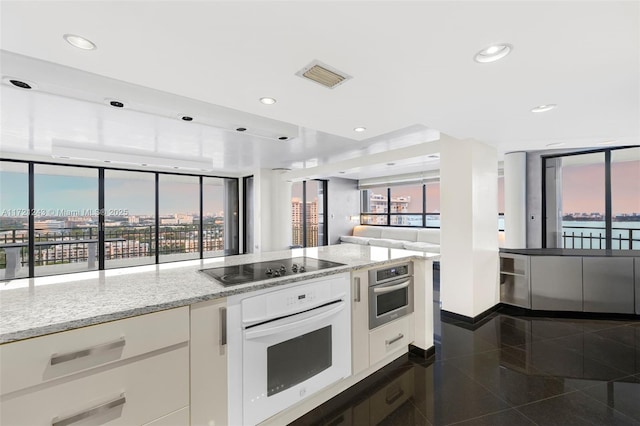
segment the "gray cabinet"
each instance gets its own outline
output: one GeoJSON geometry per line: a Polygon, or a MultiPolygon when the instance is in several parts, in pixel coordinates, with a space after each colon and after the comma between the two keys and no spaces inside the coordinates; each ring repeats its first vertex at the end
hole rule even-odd
{"type": "Polygon", "coordinates": [[[535,310],[574,311],[583,311],[582,261],[582,257],[560,256],[531,256],[530,263],[531,289],[531,308],[535,310]]]}
{"type": "Polygon", "coordinates": [[[500,301],[503,303],[521,307],[531,309],[529,269],[529,256],[501,253],[500,256],[500,301]]]}
{"type": "Polygon", "coordinates": [[[640,315],[640,258],[635,258],[635,313],[639,315],[640,315]]]}
{"type": "Polygon", "coordinates": [[[628,257],[583,257],[583,284],[584,312],[634,313],[635,309],[634,296],[634,258],[628,257]]]}

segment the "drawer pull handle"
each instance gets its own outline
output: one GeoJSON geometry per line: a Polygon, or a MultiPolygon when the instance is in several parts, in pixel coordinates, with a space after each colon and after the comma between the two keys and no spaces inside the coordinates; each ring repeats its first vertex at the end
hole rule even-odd
{"type": "Polygon", "coordinates": [[[360,302],[361,300],[360,280],[360,277],[354,277],[354,287],[355,285],[354,294],[355,294],[354,299],[355,302],[360,302]]]}
{"type": "Polygon", "coordinates": [[[57,354],[52,355],[50,362],[52,366],[58,364],[80,358],[92,355],[100,354],[114,349],[120,348],[125,346],[125,339],[126,338],[122,337],[115,341],[99,345],[89,348],[59,355],[57,354]]]}
{"type": "Polygon", "coordinates": [[[220,321],[220,346],[225,346],[227,343],[227,311],[226,307],[222,307],[219,309],[220,321]]]}
{"type": "Polygon", "coordinates": [[[386,401],[387,405],[391,405],[404,395],[404,391],[400,388],[398,391],[393,394],[388,396],[385,399],[385,403],[386,401]]]}
{"type": "Polygon", "coordinates": [[[122,394],[117,398],[100,405],[94,407],[82,412],[62,419],[54,418],[52,422],[52,426],[65,426],[73,424],[90,417],[98,415],[106,412],[112,409],[123,405],[127,402],[124,394],[122,394]]]}
{"type": "Polygon", "coordinates": [[[385,344],[388,346],[404,338],[404,336],[401,332],[399,335],[391,339],[387,340],[385,340],[385,344]]]}

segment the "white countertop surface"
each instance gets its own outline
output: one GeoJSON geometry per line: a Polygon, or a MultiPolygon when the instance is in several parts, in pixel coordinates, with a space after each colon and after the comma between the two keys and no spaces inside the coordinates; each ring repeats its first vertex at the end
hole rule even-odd
{"type": "Polygon", "coordinates": [[[440,259],[438,254],[353,244],[341,244],[330,246],[269,252],[108,270],[0,282],[0,344],[135,316],[256,290],[358,269],[395,262],[399,259],[440,259]],[[346,265],[338,267],[227,287],[200,273],[199,269],[273,260],[303,256],[338,262],[346,265]]]}

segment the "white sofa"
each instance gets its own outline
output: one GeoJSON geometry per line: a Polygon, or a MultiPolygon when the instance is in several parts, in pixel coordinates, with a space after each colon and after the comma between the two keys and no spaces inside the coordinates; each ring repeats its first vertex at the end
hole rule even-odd
{"type": "Polygon", "coordinates": [[[412,228],[358,225],[354,227],[352,236],[340,236],[341,243],[349,243],[411,250],[438,253],[440,252],[440,229],[436,228],[412,228]]]}

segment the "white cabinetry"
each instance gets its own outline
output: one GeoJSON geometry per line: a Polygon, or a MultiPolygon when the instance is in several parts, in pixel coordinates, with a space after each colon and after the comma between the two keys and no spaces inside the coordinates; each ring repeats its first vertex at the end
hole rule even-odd
{"type": "Polygon", "coordinates": [[[368,270],[358,270],[351,273],[352,295],[352,374],[355,375],[369,367],[369,322],[368,311],[369,307],[368,298],[368,270]]]}
{"type": "Polygon", "coordinates": [[[0,366],[2,381],[0,401],[0,423],[8,425],[69,425],[83,420],[92,424],[129,425],[151,423],[189,406],[189,322],[188,308],[184,307],[8,344],[0,346],[0,366]]]}
{"type": "Polygon", "coordinates": [[[199,303],[191,306],[191,425],[219,426],[227,425],[227,380],[226,325],[226,302],[223,298],[217,300],[199,303]]]}

